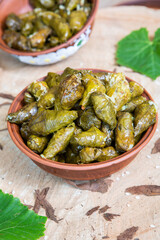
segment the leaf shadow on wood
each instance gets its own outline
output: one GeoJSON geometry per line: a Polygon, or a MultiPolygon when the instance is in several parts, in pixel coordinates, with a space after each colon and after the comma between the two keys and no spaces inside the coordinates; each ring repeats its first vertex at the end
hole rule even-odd
{"type": "Polygon", "coordinates": [[[81,190],[87,190],[92,192],[96,192],[105,193],[108,191],[110,187],[113,182],[113,180],[106,178],[102,178],[104,179],[100,179],[80,182],[81,181],[77,181],[65,180],[66,182],[67,183],[81,190]]]}
{"type": "Polygon", "coordinates": [[[40,193],[40,190],[35,190],[35,203],[33,207],[33,211],[36,213],[38,213],[40,209],[40,207],[44,208],[45,210],[46,216],[50,219],[57,223],[60,221],[56,219],[58,218],[56,217],[54,211],[55,213],[55,211],[50,203],[45,199],[47,194],[49,190],[49,187],[46,187],[48,188],[44,188],[40,193]]]}
{"type": "Polygon", "coordinates": [[[112,221],[112,219],[114,219],[116,217],[121,216],[119,214],[105,213],[104,212],[103,216],[106,221],[112,221]]]}
{"type": "Polygon", "coordinates": [[[139,185],[141,186],[136,186],[130,187],[125,190],[125,192],[128,192],[135,195],[135,194],[138,195],[152,196],[156,196],[160,195],[160,186],[156,185],[139,185]]]}
{"type": "Polygon", "coordinates": [[[127,229],[118,236],[117,235],[117,240],[132,240],[132,239],[135,235],[138,230],[138,227],[133,226],[133,227],[127,229]]]}
{"type": "Polygon", "coordinates": [[[87,211],[86,215],[89,216],[91,215],[98,210],[100,206],[97,206],[93,208],[88,211],[87,211]]]}
{"type": "MultiPolygon", "coordinates": [[[[5,93],[0,92],[0,98],[9,99],[10,100],[14,100],[15,97],[13,95],[5,93]]],[[[8,102],[6,103],[0,104],[3,105],[10,104],[8,102]]]]}
{"type": "Polygon", "coordinates": [[[160,137],[155,143],[155,144],[151,151],[151,154],[155,154],[159,152],[160,152],[160,137]]]}

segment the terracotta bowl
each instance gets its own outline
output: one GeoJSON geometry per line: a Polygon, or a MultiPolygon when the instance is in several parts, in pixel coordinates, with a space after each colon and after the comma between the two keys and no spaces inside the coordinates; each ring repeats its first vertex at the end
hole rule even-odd
{"type": "Polygon", "coordinates": [[[24,13],[31,10],[32,8],[29,2],[29,0],[0,0],[0,48],[18,59],[22,62],[25,63],[35,65],[45,65],[55,63],[64,59],[72,55],[81,47],[87,42],[90,36],[93,27],[94,21],[95,16],[98,8],[99,2],[99,0],[92,0],[93,4],[93,7],[90,16],[87,21],[83,28],[66,42],[55,47],[45,50],[38,52],[26,52],[13,49],[7,46],[5,42],[4,42],[2,38],[4,21],[8,14],[13,13],[19,14],[24,13]]]}
{"type": "MultiPolygon", "coordinates": [[[[130,163],[143,148],[151,139],[156,129],[158,121],[158,113],[156,119],[156,123],[150,127],[145,133],[140,141],[130,150],[111,160],[102,162],[88,164],[80,165],[64,163],[56,162],[42,158],[27,147],[22,138],[20,134],[19,127],[18,125],[7,122],[8,130],[13,141],[20,150],[30,158],[37,165],[44,170],[52,174],[62,178],[73,180],[87,180],[96,179],[108,176],[118,171],[130,163]]],[[[23,106],[22,101],[23,103],[24,94],[27,88],[27,87],[20,92],[14,100],[10,108],[8,113],[15,112],[23,106]]],[[[143,96],[153,101],[153,100],[149,93],[144,89],[143,96]]],[[[89,69],[95,72],[106,71],[104,72],[109,72],[109,71],[94,69],[89,69]]],[[[126,77],[129,82],[134,81],[126,77]]],[[[37,81],[41,81],[46,78],[44,77],[37,81]]]]}

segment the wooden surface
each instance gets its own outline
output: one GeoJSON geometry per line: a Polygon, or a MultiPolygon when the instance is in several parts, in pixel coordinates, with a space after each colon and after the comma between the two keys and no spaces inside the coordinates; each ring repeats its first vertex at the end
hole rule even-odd
{"type": "Polygon", "coordinates": [[[109,0],[100,0],[99,3],[100,8],[102,8],[112,6],[116,4],[118,4],[124,1],[122,0],[111,0],[113,1],[109,0]]]}
{"type": "MultiPolygon", "coordinates": [[[[160,181],[160,153],[150,154],[159,135],[160,126],[157,130],[153,138],[149,143],[139,154],[133,162],[124,169],[113,175],[108,178],[113,181],[108,191],[104,186],[104,180],[95,183],[97,192],[91,192],[91,185],[87,185],[87,190],[81,190],[70,185],[63,180],[47,173],[40,169],[15,146],[7,132],[5,119],[11,100],[3,97],[0,97],[0,104],[7,103],[0,107],[0,158],[1,162],[0,167],[0,188],[5,192],[11,193],[25,204],[34,205],[35,198],[34,195],[36,189],[41,190],[46,187],[50,187],[46,198],[53,207],[58,219],[62,219],[57,223],[51,220],[47,220],[45,236],[40,239],[59,240],[98,240],[105,239],[116,240],[118,235],[127,229],[134,226],[139,228],[134,237],[123,238],[123,240],[133,239],[140,240],[160,240],[160,196],[153,196],[133,195],[125,194],[125,189],[132,186],[154,184],[159,185],[160,181]],[[96,211],[89,216],[85,215],[87,211],[97,206],[104,207],[107,204],[110,208],[106,212],[120,215],[109,221],[105,220],[102,213],[96,211]],[[100,187],[103,191],[98,192],[100,187]]],[[[147,27],[152,38],[155,31],[159,26],[160,18],[160,11],[156,10],[148,9],[144,7],[116,7],[112,8],[100,9],[97,15],[93,32],[89,42],[74,55],[68,59],[56,64],[42,67],[31,66],[23,64],[18,61],[4,52],[0,52],[0,92],[10,94],[14,96],[20,92],[20,90],[33,81],[47,74],[48,71],[59,71],[68,66],[75,68],[84,67],[96,68],[121,71],[143,85],[155,100],[158,107],[160,104],[160,79],[154,81],[138,73],[134,73],[128,68],[115,66],[115,57],[116,43],[123,37],[131,31],[143,27],[147,27]]],[[[45,211],[41,208],[39,214],[45,215],[45,211]]]]}

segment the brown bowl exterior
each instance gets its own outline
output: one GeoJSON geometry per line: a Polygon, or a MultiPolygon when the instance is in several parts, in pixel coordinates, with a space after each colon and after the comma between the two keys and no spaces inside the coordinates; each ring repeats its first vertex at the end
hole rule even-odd
{"type": "MultiPolygon", "coordinates": [[[[157,127],[158,121],[158,113],[156,119],[156,123],[150,127],[143,136],[141,140],[130,150],[111,160],[102,162],[87,164],[81,165],[71,164],[65,163],[55,162],[51,160],[41,158],[40,156],[29,149],[24,142],[20,134],[19,127],[18,125],[7,122],[8,131],[13,141],[19,149],[33,161],[37,165],[44,170],[52,174],[62,178],[73,180],[89,180],[101,178],[108,176],[118,171],[123,168],[130,163],[143,148],[151,139],[153,136],[157,127]]],[[[27,87],[21,91],[14,100],[10,108],[8,113],[14,112],[22,107],[22,103],[24,96],[25,90],[26,92],[27,87]]],[[[148,99],[153,100],[149,93],[144,89],[143,95],[148,99]]],[[[101,72],[99,71],[107,72],[111,72],[103,70],[96,69],[89,69],[95,72],[101,72]]],[[[125,78],[129,81],[134,81],[127,77],[125,78]]],[[[38,80],[41,81],[46,77],[44,77],[38,80]]]]}
{"type": "Polygon", "coordinates": [[[73,54],[82,46],[87,42],[94,24],[94,20],[97,10],[98,10],[99,0],[92,0],[93,4],[93,7],[90,15],[86,23],[81,30],[72,37],[66,42],[55,47],[37,52],[27,52],[21,51],[8,47],[6,43],[4,42],[2,38],[4,21],[8,14],[12,12],[18,14],[24,13],[31,10],[32,8],[29,2],[29,0],[19,0],[21,1],[13,0],[1,0],[0,3],[0,47],[2,50],[7,52],[13,56],[19,59],[19,60],[28,64],[39,65],[44,65],[54,63],[64,59],[72,55],[73,54]]]}

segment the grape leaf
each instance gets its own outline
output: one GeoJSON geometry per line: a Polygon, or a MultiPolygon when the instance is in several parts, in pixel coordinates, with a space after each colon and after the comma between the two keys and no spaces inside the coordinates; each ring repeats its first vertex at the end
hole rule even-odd
{"type": "Polygon", "coordinates": [[[159,76],[160,76],[160,28],[155,32],[155,36],[153,40],[154,41],[150,41],[148,34],[148,32],[146,28],[142,28],[140,29],[132,32],[124,38],[118,42],[117,52],[116,53],[117,63],[128,67],[149,77],[154,80],[159,76]]]}
{"type": "Polygon", "coordinates": [[[14,198],[12,195],[6,194],[4,194],[0,189],[0,240],[34,240],[38,239],[42,236],[44,236],[45,224],[47,218],[42,216],[37,215],[34,211],[30,210],[25,206],[22,204],[18,198],[14,198]]]}

